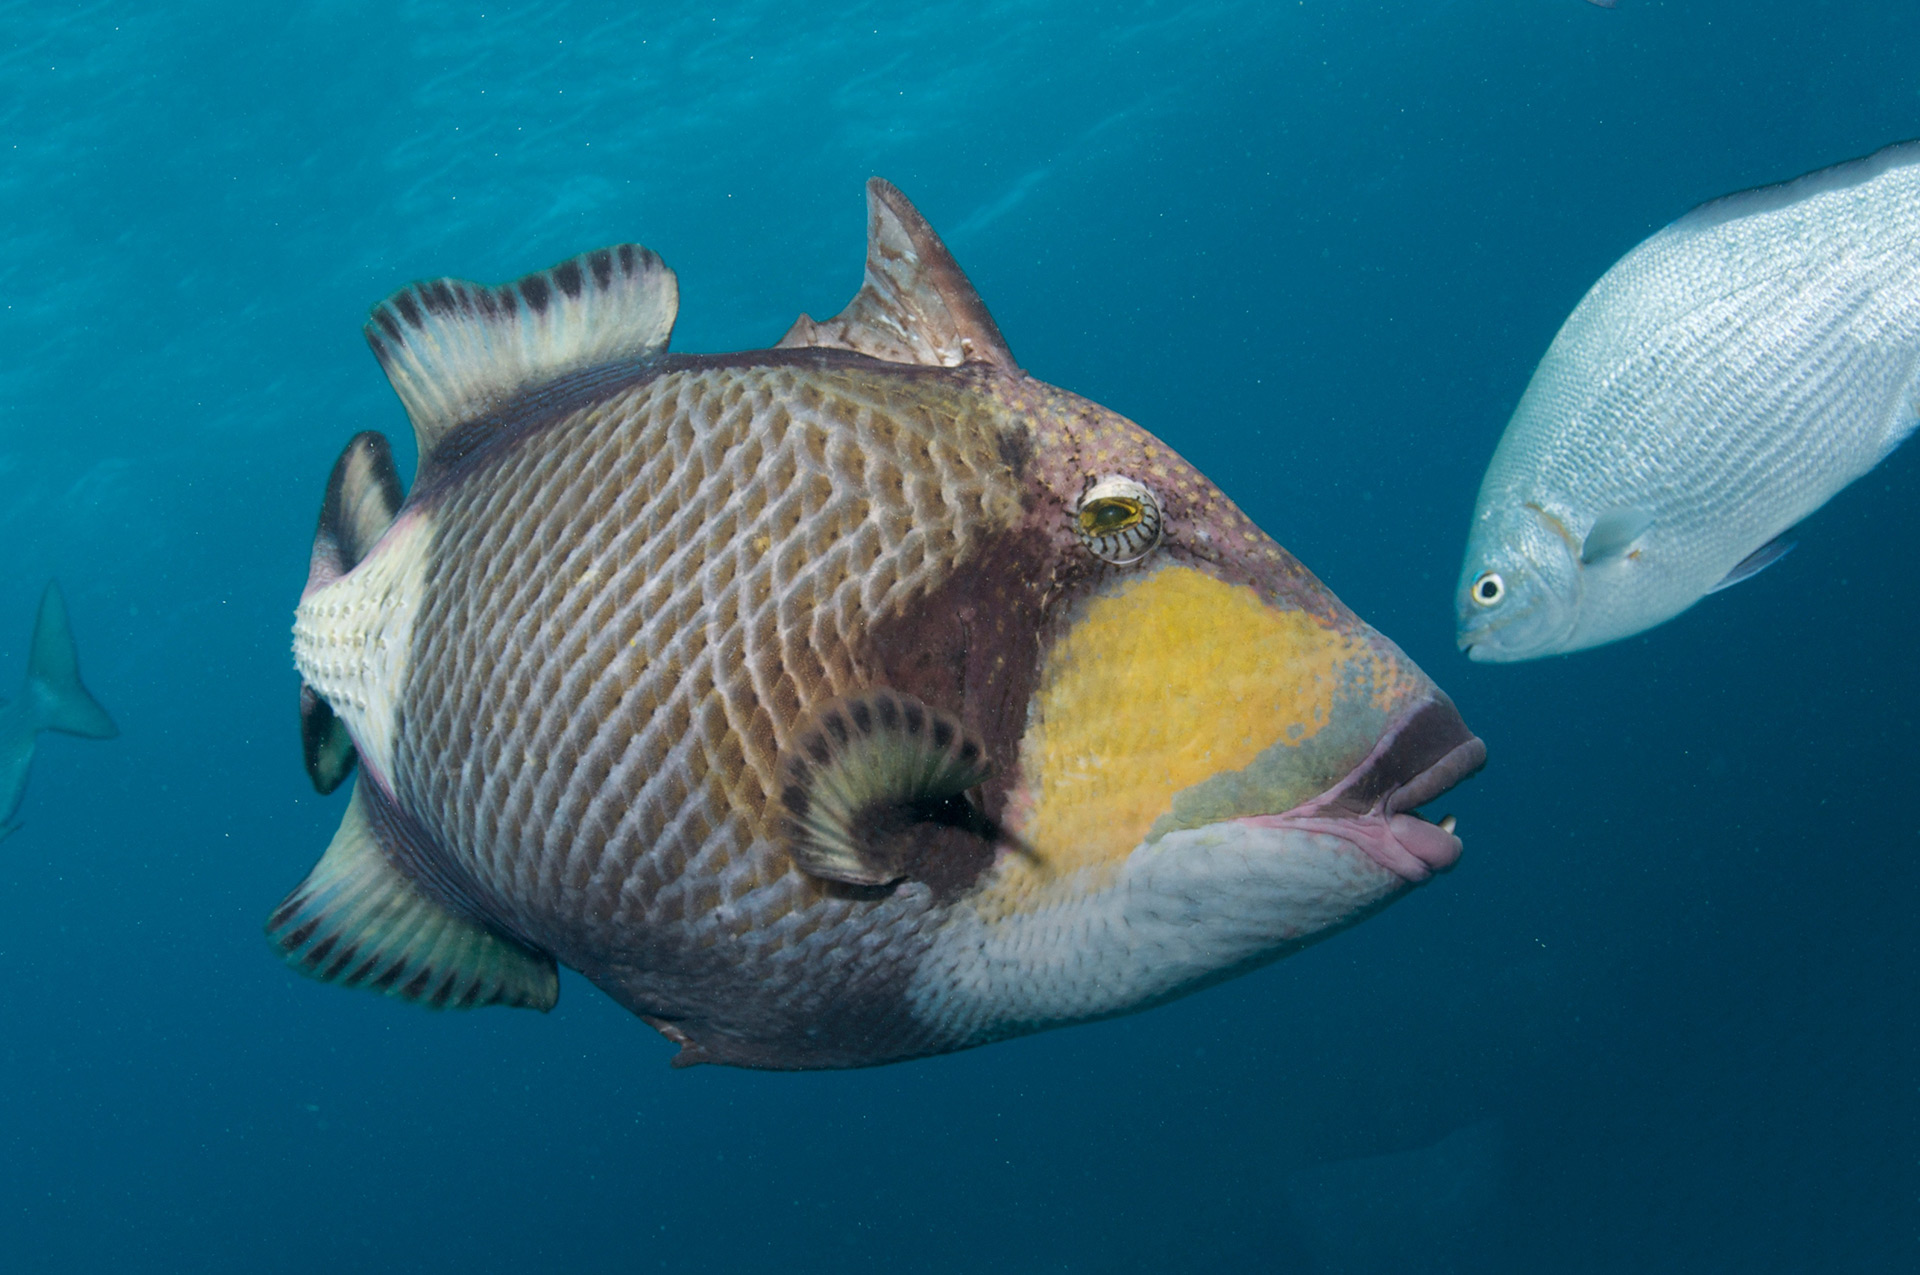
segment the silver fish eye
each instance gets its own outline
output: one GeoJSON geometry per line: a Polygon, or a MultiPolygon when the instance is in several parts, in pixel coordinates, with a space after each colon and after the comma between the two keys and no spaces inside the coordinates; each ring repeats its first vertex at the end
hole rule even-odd
{"type": "Polygon", "coordinates": [[[1491,607],[1498,604],[1504,597],[1506,591],[1503,579],[1498,572],[1486,571],[1477,576],[1470,587],[1470,596],[1475,603],[1483,607],[1491,607]]]}
{"type": "Polygon", "coordinates": [[[1115,565],[1129,565],[1143,559],[1159,542],[1164,524],[1158,498],[1145,486],[1125,476],[1109,475],[1097,480],[1080,498],[1075,517],[1075,528],[1081,540],[1096,557],[1115,565]]]}

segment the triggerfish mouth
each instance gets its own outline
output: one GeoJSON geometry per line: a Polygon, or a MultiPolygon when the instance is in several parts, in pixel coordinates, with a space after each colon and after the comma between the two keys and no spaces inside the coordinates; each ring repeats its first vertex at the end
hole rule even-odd
{"type": "Polygon", "coordinates": [[[947,248],[895,187],[870,182],[865,285],[834,319],[801,318],[774,348],[722,355],[668,354],[678,284],[659,257],[633,244],[592,252],[502,287],[442,279],[408,286],[375,309],[366,335],[413,422],[421,463],[405,495],[383,436],[358,434],[332,470],[294,631],[307,769],[323,793],[360,770],[341,825],[317,866],[269,918],[270,940],[304,974],[436,1007],[554,1006],[564,963],[679,1044],[676,1061],[790,1069],[884,1064],[1147,1007],[1277,958],[1349,924],[1456,861],[1460,840],[1412,811],[1482,765],[1485,750],[1438,687],[1167,446],[1124,417],[1026,375],[947,248]]]}

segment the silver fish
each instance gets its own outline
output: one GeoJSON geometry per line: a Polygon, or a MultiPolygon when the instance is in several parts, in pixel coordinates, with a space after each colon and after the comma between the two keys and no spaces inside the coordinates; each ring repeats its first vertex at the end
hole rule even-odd
{"type": "Polygon", "coordinates": [[[1483,478],[1457,589],[1458,644],[1475,660],[1512,661],[1583,649],[1629,636],[1671,619],[1709,593],[1751,577],[1792,547],[1782,535],[1883,458],[1913,430],[1920,407],[1920,143],[1906,143],[1790,181],[1710,201],[1646,240],[1607,271],[1569,317],[1536,370],[1483,478]]]}
{"type": "Polygon", "coordinates": [[[588,254],[501,288],[444,279],[407,287],[376,309],[367,335],[415,424],[423,463],[405,496],[379,434],[354,438],[331,477],[294,633],[308,770],[324,792],[361,768],[343,823],[320,863],[268,921],[271,940],[302,973],[435,1006],[552,1006],[564,962],[681,1045],[676,1060],[797,1069],[889,1062],[1143,1007],[1272,959],[1343,926],[1454,861],[1458,837],[1409,812],[1479,766],[1485,751],[1438,688],[1176,455],[1130,421],[1025,375],[943,244],[897,190],[870,183],[866,282],[845,312],[823,323],[802,316],[776,348],[729,355],[668,355],[678,285],[657,256],[632,244],[588,254]]]}
{"type": "Polygon", "coordinates": [[[19,829],[16,818],[37,746],[37,734],[49,730],[95,739],[113,738],[119,733],[115,724],[82,683],[64,599],[56,583],[47,583],[37,613],[25,682],[17,699],[0,705],[0,839],[19,829]]]}

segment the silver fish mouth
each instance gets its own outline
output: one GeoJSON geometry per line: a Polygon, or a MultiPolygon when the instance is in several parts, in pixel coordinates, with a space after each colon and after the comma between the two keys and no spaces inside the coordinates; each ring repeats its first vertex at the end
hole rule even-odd
{"type": "Polygon", "coordinates": [[[1255,827],[1327,834],[1351,843],[1371,860],[1409,883],[1420,884],[1456,862],[1463,847],[1450,824],[1434,824],[1410,812],[1477,772],[1486,761],[1486,745],[1468,729],[1451,702],[1441,697],[1426,702],[1405,716],[1382,737],[1368,757],[1334,788],[1291,810],[1279,814],[1250,817],[1239,821],[1255,827]]]}

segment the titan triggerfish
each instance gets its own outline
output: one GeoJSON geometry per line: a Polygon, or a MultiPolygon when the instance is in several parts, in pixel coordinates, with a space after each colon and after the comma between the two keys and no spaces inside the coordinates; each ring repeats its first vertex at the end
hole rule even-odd
{"type": "Polygon", "coordinates": [[[669,355],[678,283],[659,257],[633,244],[592,252],[499,288],[446,279],[407,286],[375,309],[366,333],[416,429],[420,468],[405,495],[384,437],[358,434],[332,470],[294,632],[308,773],[323,793],[360,770],[341,825],[317,866],[269,918],[269,938],[302,973],[437,1007],[554,1005],[559,963],[575,969],[681,1047],[674,1061],[801,1069],[888,1063],[1144,1007],[1274,959],[1361,917],[1457,858],[1454,831],[1411,812],[1480,766],[1485,752],[1441,690],[1166,446],[1124,417],[1025,375],[949,251],[897,189],[869,183],[866,280],[845,311],[824,323],[802,316],[775,348],[728,355],[669,355]]]}
{"type": "Polygon", "coordinates": [[[1735,194],[1703,205],[1643,242],[1606,272],[1568,318],[1538,366],[1496,450],[1480,489],[1455,598],[1459,645],[1476,661],[1515,661],[1582,649],[1628,637],[1671,619],[1709,593],[1754,576],[1792,547],[1786,532],[1883,459],[1914,427],[1920,408],[1920,142],[1909,142],[1781,184],[1735,194]]]}

